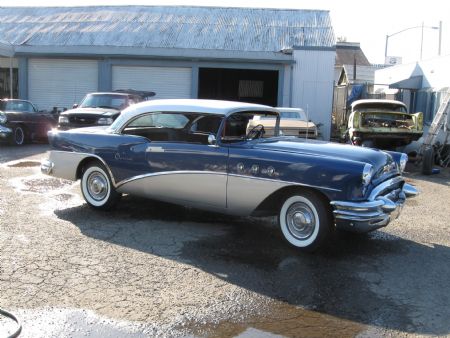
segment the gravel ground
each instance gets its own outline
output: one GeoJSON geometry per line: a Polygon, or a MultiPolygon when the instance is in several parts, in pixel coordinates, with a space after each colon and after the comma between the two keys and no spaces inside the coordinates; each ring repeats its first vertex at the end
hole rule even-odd
{"type": "MultiPolygon", "coordinates": [[[[23,326],[22,337],[152,337],[156,336],[223,337],[349,337],[450,335],[450,188],[450,170],[426,178],[410,167],[406,178],[420,189],[421,194],[406,205],[400,218],[384,229],[365,236],[336,236],[330,248],[319,254],[301,254],[283,242],[273,219],[236,218],[125,196],[115,211],[106,213],[94,211],[85,204],[79,192],[79,184],[44,176],[39,173],[39,161],[45,157],[46,145],[33,145],[17,148],[0,145],[0,305],[20,316],[23,326]]],[[[12,323],[2,319],[0,323],[0,334],[14,330],[12,323]]]]}

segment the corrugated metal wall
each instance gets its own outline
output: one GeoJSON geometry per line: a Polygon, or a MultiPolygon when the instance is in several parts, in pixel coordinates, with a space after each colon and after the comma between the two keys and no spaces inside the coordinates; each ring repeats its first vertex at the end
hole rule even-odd
{"type": "Polygon", "coordinates": [[[311,50],[294,50],[294,57],[296,63],[293,68],[292,107],[299,107],[309,111],[309,117],[313,122],[322,124],[320,129],[323,139],[327,140],[330,138],[331,120],[334,80],[334,73],[335,51],[311,50]]]}

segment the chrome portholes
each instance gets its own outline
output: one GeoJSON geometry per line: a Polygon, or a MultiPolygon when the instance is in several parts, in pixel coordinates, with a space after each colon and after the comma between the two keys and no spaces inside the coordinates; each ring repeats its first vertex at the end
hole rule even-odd
{"type": "Polygon", "coordinates": [[[302,202],[296,202],[291,205],[288,209],[286,213],[286,223],[289,231],[295,238],[303,240],[309,238],[313,234],[316,224],[316,219],[313,210],[306,204],[302,202]]]}

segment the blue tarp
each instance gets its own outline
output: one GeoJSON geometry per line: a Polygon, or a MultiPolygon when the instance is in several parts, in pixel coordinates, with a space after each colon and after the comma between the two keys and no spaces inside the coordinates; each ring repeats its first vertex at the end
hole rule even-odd
{"type": "Polygon", "coordinates": [[[347,107],[348,107],[355,101],[361,98],[362,98],[363,91],[364,89],[364,85],[354,85],[352,88],[352,90],[348,98],[347,99],[347,107]]]}

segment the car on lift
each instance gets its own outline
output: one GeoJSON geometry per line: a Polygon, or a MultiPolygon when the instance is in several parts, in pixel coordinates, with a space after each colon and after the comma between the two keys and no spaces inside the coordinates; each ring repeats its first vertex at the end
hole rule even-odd
{"type": "MultiPolygon", "coordinates": [[[[276,109],[280,114],[280,118],[279,131],[280,135],[301,137],[315,139],[318,135],[318,129],[314,122],[310,121],[309,120],[304,110],[300,108],[277,107],[276,109]]],[[[267,136],[273,136],[275,131],[276,119],[272,117],[261,118],[257,115],[255,120],[250,121],[249,128],[251,128],[259,123],[264,127],[264,131],[267,136]]]]}
{"type": "Polygon", "coordinates": [[[58,129],[65,130],[84,127],[103,125],[109,125],[113,123],[115,119],[119,116],[122,110],[133,104],[147,100],[155,95],[155,92],[145,91],[129,90],[117,90],[113,92],[99,92],[87,94],[79,104],[74,104],[72,109],[60,113],[58,121],[58,129]]]}
{"type": "Polygon", "coordinates": [[[47,132],[56,126],[57,124],[56,116],[46,111],[38,110],[32,102],[26,100],[14,99],[0,99],[0,141],[6,141],[13,145],[19,146],[35,140],[47,140],[47,132]]]}
{"type": "Polygon", "coordinates": [[[52,130],[48,135],[52,149],[47,159],[42,162],[40,171],[49,175],[70,180],[81,180],[81,192],[88,205],[96,209],[112,209],[122,194],[136,195],[207,210],[242,216],[262,216],[277,215],[281,233],[288,242],[301,250],[312,251],[324,245],[334,230],[368,232],[385,226],[397,217],[406,199],[417,194],[417,190],[401,177],[407,161],[407,154],[378,150],[288,136],[279,136],[279,112],[275,108],[264,105],[214,100],[192,100],[153,100],[130,106],[109,126],[74,129],[67,131],[52,130]],[[249,129],[249,123],[257,117],[275,119],[276,123],[273,136],[264,135],[261,123],[249,129]]]}
{"type": "Polygon", "coordinates": [[[354,101],[351,105],[351,111],[348,120],[348,128],[345,135],[345,139],[349,142],[355,145],[385,149],[394,149],[398,147],[405,146],[419,139],[423,133],[423,113],[420,112],[413,114],[408,113],[406,105],[402,101],[378,99],[365,99],[354,101]]]}

